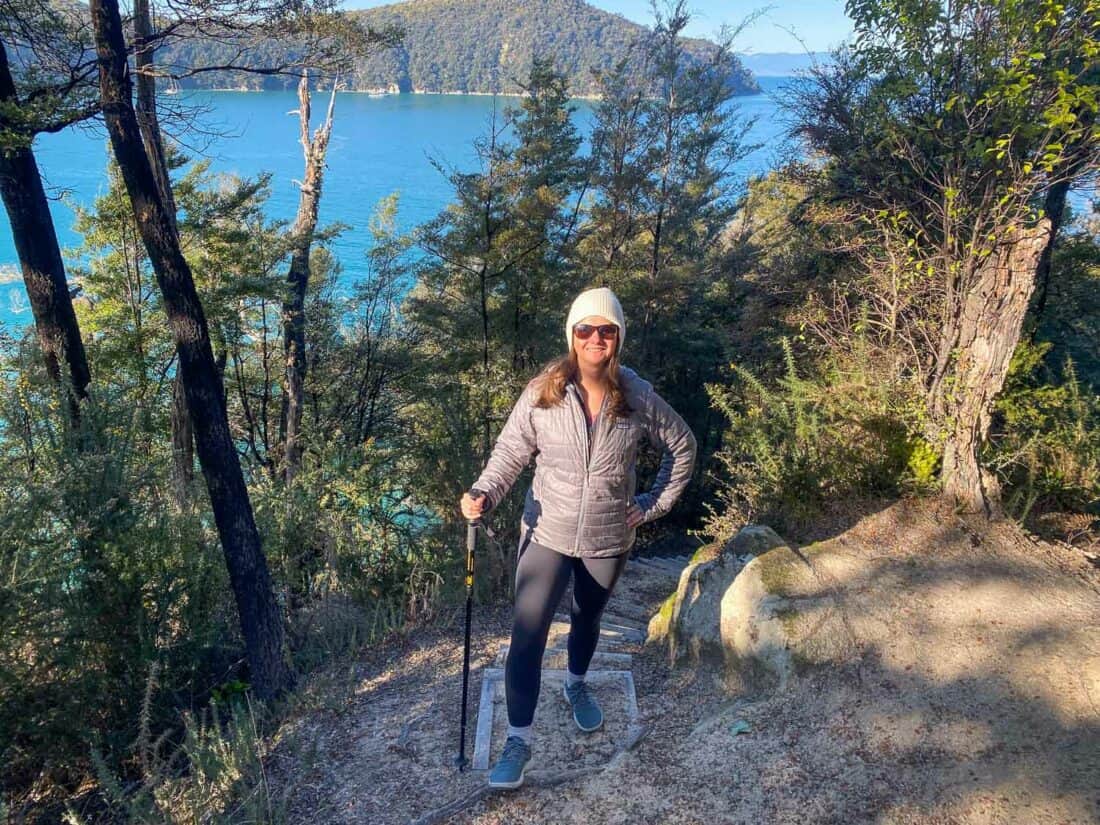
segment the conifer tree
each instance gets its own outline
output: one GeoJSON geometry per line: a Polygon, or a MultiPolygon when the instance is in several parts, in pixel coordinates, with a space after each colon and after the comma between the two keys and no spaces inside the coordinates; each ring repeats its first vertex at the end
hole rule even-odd
{"type": "MultiPolygon", "coordinates": [[[[425,496],[443,511],[451,512],[462,483],[474,478],[489,454],[493,436],[539,363],[561,351],[561,318],[564,304],[584,279],[571,265],[570,249],[575,238],[582,167],[575,155],[580,142],[570,118],[568,95],[561,73],[542,60],[533,63],[521,105],[492,120],[488,135],[476,143],[481,169],[474,173],[450,173],[457,201],[419,232],[418,243],[427,254],[417,273],[417,282],[405,303],[405,314],[419,343],[417,379],[420,387],[431,387],[431,397],[416,405],[417,454],[439,468],[426,476],[425,496]]],[[[500,585],[506,580],[507,558],[494,565],[500,585]]]]}
{"type": "Polygon", "coordinates": [[[596,110],[593,139],[592,202],[578,251],[579,265],[593,282],[608,285],[620,296],[633,330],[628,360],[658,386],[690,422],[702,445],[707,445],[712,418],[702,385],[716,378],[724,360],[722,326],[728,322],[710,298],[712,286],[723,277],[720,236],[733,216],[737,191],[731,168],[756,147],[743,141],[751,122],[738,117],[733,101],[736,90],[730,80],[735,61],[730,48],[737,31],[725,32],[705,61],[690,58],[682,34],[690,19],[684,1],[655,8],[656,19],[651,36],[636,44],[633,55],[599,77],[603,97],[596,110]]]}

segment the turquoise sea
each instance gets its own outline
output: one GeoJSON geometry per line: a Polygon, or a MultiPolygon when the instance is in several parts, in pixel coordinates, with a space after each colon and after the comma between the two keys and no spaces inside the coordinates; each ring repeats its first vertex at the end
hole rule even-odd
{"type": "MultiPolygon", "coordinates": [[[[369,246],[368,221],[378,201],[396,190],[399,194],[398,224],[404,231],[433,217],[452,197],[450,185],[431,160],[466,172],[475,169],[474,139],[487,134],[494,112],[519,101],[508,97],[409,94],[375,97],[358,93],[340,93],[337,99],[320,212],[320,223],[340,221],[353,227],[333,243],[347,279],[352,282],[364,269],[364,253],[369,246]]],[[[212,158],[212,169],[251,177],[265,170],[273,173],[269,217],[293,220],[299,194],[294,181],[302,176],[303,160],[298,137],[297,101],[293,92],[182,92],[170,101],[204,107],[197,132],[183,135],[185,150],[212,158]]],[[[89,207],[106,188],[109,145],[103,128],[83,128],[40,137],[35,144],[36,155],[50,195],[52,211],[63,248],[75,249],[82,239],[73,231],[74,215],[66,200],[89,207]]],[[[731,173],[739,180],[774,166],[781,150],[783,125],[773,95],[793,78],[761,77],[762,94],[735,98],[735,105],[741,117],[758,119],[745,141],[763,145],[731,173]]],[[[33,323],[23,287],[6,214],[0,213],[0,326],[14,327],[33,323]]],[[[593,104],[578,99],[574,118],[582,135],[588,134],[593,104]]],[[[328,97],[315,93],[313,105],[314,127],[323,115],[328,97]]]]}
{"type": "MultiPolygon", "coordinates": [[[[339,93],[337,99],[319,218],[322,224],[338,220],[353,227],[333,243],[347,279],[353,280],[364,270],[364,253],[369,246],[368,221],[378,201],[396,190],[399,194],[398,224],[404,231],[435,216],[453,195],[449,183],[432,162],[433,158],[445,166],[467,171],[476,169],[475,138],[487,134],[494,112],[519,102],[511,97],[409,94],[374,97],[359,93],[339,93]]],[[[302,177],[303,161],[298,135],[297,100],[293,92],[184,92],[165,101],[207,108],[198,125],[201,132],[182,135],[185,150],[212,158],[212,169],[251,177],[265,170],[273,173],[269,217],[293,220],[299,194],[294,181],[302,177]]],[[[36,155],[50,195],[52,213],[63,248],[75,249],[82,240],[73,229],[74,215],[66,200],[88,207],[106,188],[109,144],[103,128],[83,128],[40,137],[35,144],[36,155]]],[[[8,221],[0,209],[0,325],[14,326],[33,323],[23,287],[8,221]]],[[[766,93],[735,99],[743,116],[761,116],[749,139],[769,147],[756,152],[735,175],[768,167],[780,127],[774,119],[775,103],[769,95],[785,78],[761,78],[766,93]]],[[[574,118],[582,135],[588,134],[593,104],[578,99],[574,118]]],[[[328,96],[313,95],[314,127],[323,115],[328,96]]]]}

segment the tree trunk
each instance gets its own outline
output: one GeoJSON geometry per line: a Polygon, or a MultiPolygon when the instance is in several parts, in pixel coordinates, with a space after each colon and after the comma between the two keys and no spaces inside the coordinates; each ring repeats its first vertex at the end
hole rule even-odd
{"type": "Polygon", "coordinates": [[[285,432],[284,436],[285,478],[287,484],[291,484],[301,465],[301,427],[307,366],[304,304],[308,288],[310,251],[318,216],[326,152],[332,126],[336,88],[334,84],[325,121],[316,131],[311,141],[309,133],[310,113],[310,96],[307,76],[303,76],[298,87],[300,128],[300,138],[305,158],[305,176],[300,188],[300,200],[295,222],[292,228],[293,247],[287,278],[287,293],[283,305],[285,372],[284,411],[285,432]]]}
{"type": "MultiPolygon", "coordinates": [[[[1037,295],[1034,304],[1030,339],[1034,341],[1040,327],[1048,299],[1054,247],[1065,217],[1067,196],[1071,183],[1087,171],[1092,155],[1089,144],[1090,131],[1085,131],[1083,137],[1073,143],[1068,151],[1068,161],[1052,170],[1054,181],[1047,192],[1044,204],[1044,214],[1053,222],[1049,239],[1040,259],[1037,272],[1037,295]]],[[[1096,113],[1093,109],[1084,107],[1074,112],[1081,126],[1090,126],[1095,123],[1096,113]]]]}
{"type": "Polygon", "coordinates": [[[194,450],[194,433],[186,402],[186,394],[182,379],[182,371],[177,369],[177,373],[171,382],[172,398],[170,419],[172,452],[172,474],[173,492],[178,506],[183,509],[190,505],[190,489],[193,482],[194,450]]]}
{"type": "Polygon", "coordinates": [[[1070,180],[1062,180],[1053,184],[1048,191],[1045,200],[1044,212],[1052,224],[1049,240],[1043,250],[1038,263],[1036,275],[1037,283],[1030,337],[1033,342],[1041,324],[1049,292],[1049,283],[1052,270],[1053,250],[1064,219],[1066,201],[1070,180]]]}
{"type": "MultiPolygon", "coordinates": [[[[136,104],[135,111],[146,154],[152,167],[158,191],[173,228],[178,234],[177,213],[156,107],[156,81],[153,72],[154,49],[148,42],[153,34],[149,0],[135,0],[134,9],[136,88],[136,104]]],[[[194,433],[188,412],[181,374],[179,369],[172,382],[172,402],[170,410],[170,436],[172,448],[172,471],[173,491],[178,506],[183,509],[189,505],[189,493],[193,479],[194,453],[194,433]]]]}
{"type": "Polygon", "coordinates": [[[126,48],[117,0],[92,0],[90,7],[97,51],[102,106],[114,154],[125,182],[136,221],[158,280],[180,361],[179,367],[195,432],[196,444],[238,609],[255,692],[261,699],[277,695],[293,685],[293,676],[283,656],[283,626],[234,443],[230,435],[222,383],[214,361],[207,322],[170,216],[159,194],[155,174],[145,152],[133,103],[126,48]]]}
{"type": "Polygon", "coordinates": [[[987,438],[993,401],[1002,388],[1035,284],[1036,267],[1051,232],[1051,221],[1044,217],[1036,226],[1025,229],[1017,228],[1011,239],[1002,243],[983,263],[971,288],[962,300],[957,325],[957,359],[942,402],[947,412],[948,431],[943,460],[943,493],[948,500],[970,512],[981,512],[990,517],[999,512],[999,488],[995,476],[980,466],[979,453],[987,438]]]}
{"type": "Polygon", "coordinates": [[[153,67],[154,48],[147,43],[153,34],[150,12],[149,0],[135,0],[133,21],[135,32],[136,105],[135,111],[144,146],[157,182],[157,186],[173,229],[178,232],[176,217],[177,212],[168,169],[156,106],[156,83],[153,67]]]}
{"type": "MultiPolygon", "coordinates": [[[[0,193],[10,220],[15,245],[48,373],[55,382],[62,384],[62,361],[70,384],[67,393],[73,424],[78,420],[79,401],[86,398],[90,375],[86,356],[70,294],[55,229],[33,151],[29,146],[0,152],[0,193]]],[[[0,42],[0,103],[16,102],[16,91],[4,47],[0,42]]]]}

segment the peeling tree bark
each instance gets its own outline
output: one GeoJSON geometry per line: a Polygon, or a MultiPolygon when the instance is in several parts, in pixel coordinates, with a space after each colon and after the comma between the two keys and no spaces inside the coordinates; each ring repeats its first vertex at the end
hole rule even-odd
{"type": "Polygon", "coordinates": [[[307,369],[304,303],[308,287],[310,252],[317,222],[327,147],[332,127],[336,88],[334,83],[325,120],[310,139],[310,96],[307,76],[303,76],[298,86],[300,131],[300,139],[305,159],[305,175],[300,187],[300,198],[296,219],[291,231],[292,243],[291,259],[287,276],[287,291],[282,310],[284,331],[285,370],[283,404],[285,479],[287,484],[291,483],[301,467],[301,428],[304,400],[304,388],[307,369]]]}
{"type": "Polygon", "coordinates": [[[982,264],[969,291],[960,302],[956,322],[946,327],[955,330],[952,348],[957,359],[949,373],[951,380],[938,383],[940,397],[929,399],[931,409],[941,405],[946,414],[947,433],[942,474],[944,496],[967,511],[980,512],[991,517],[999,513],[1000,493],[996,478],[979,464],[979,452],[987,438],[993,401],[1002,389],[1012,356],[1020,337],[1023,321],[1035,284],[1037,264],[1051,234],[1051,221],[1044,218],[1033,227],[1020,228],[998,246],[982,264]]]}
{"type": "MultiPolygon", "coordinates": [[[[86,398],[91,375],[71,298],[55,229],[33,150],[28,147],[0,151],[0,194],[11,223],[12,233],[48,374],[60,386],[64,370],[69,386],[67,393],[72,423],[79,420],[79,401],[86,398]]],[[[15,102],[17,96],[4,45],[0,42],[0,103],[15,102]]]]}
{"type": "Polygon", "coordinates": [[[237,606],[250,667],[250,679],[256,695],[263,699],[280,694],[293,685],[294,677],[283,655],[284,630],[238,457],[229,429],[223,386],[214,360],[207,322],[173,224],[158,191],[155,175],[145,151],[133,103],[126,45],[117,0],[92,0],[90,7],[97,51],[101,100],[112,148],[125,182],[136,221],[158,281],[179,357],[179,366],[195,432],[196,444],[237,606]]]}

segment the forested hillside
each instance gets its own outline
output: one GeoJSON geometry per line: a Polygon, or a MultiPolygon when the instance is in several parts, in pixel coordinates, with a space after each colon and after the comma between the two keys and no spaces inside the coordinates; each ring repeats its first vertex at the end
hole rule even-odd
{"type": "MultiPolygon", "coordinates": [[[[405,32],[401,44],[390,50],[374,50],[355,58],[345,84],[351,89],[411,92],[518,93],[534,56],[549,58],[561,69],[574,95],[596,94],[597,86],[591,70],[610,68],[617,61],[630,55],[646,28],[578,0],[536,0],[520,3],[503,0],[412,0],[348,14],[350,18],[365,27],[381,30],[396,26],[405,32]]],[[[159,57],[166,65],[224,65],[234,56],[234,49],[210,38],[171,46],[159,57]]],[[[293,88],[293,78],[211,71],[184,80],[184,87],[268,89],[293,88]]],[[[251,48],[250,61],[267,64],[284,59],[288,49],[284,40],[260,42],[251,48]]],[[[731,63],[729,81],[736,94],[760,91],[752,76],[735,58],[731,63]]],[[[694,59],[702,59],[716,48],[705,40],[685,39],[685,51],[694,59]]]]}

